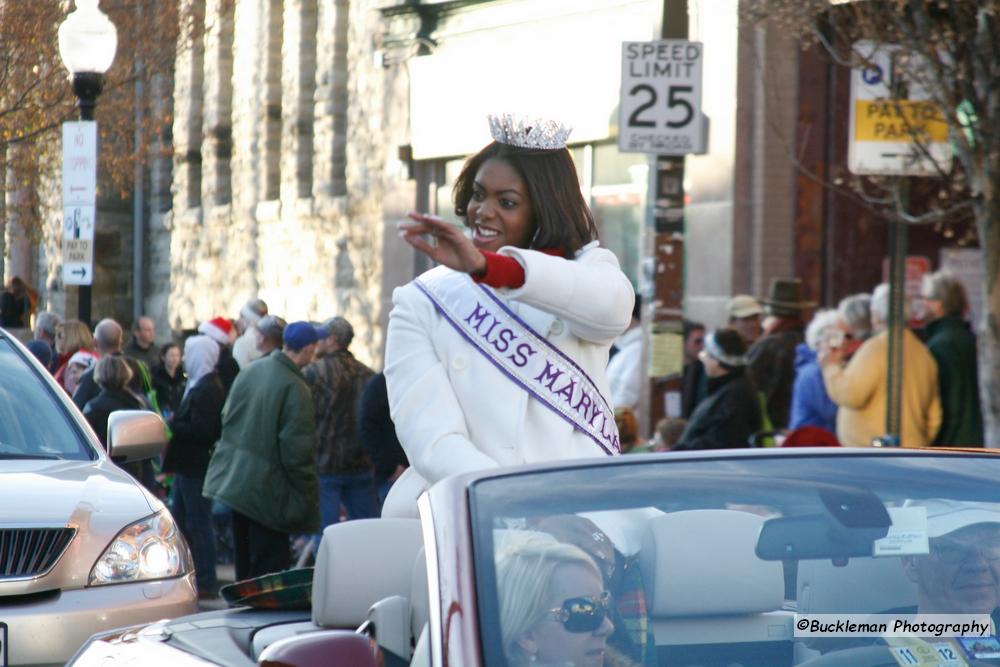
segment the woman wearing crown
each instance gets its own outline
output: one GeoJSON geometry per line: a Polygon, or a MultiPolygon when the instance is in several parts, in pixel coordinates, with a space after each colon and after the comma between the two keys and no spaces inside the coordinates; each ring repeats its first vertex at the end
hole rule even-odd
{"type": "Polygon", "coordinates": [[[441,264],[394,292],[387,337],[385,370],[392,420],[412,467],[387,498],[384,514],[413,514],[418,491],[452,474],[518,463],[618,454],[619,444],[605,371],[610,344],[629,325],[634,294],[613,253],[598,246],[595,222],[581,194],[577,175],[565,143],[570,130],[552,122],[519,120],[504,116],[489,118],[494,141],[467,161],[454,187],[455,212],[466,221],[467,232],[434,216],[412,213],[400,227],[400,237],[441,264]]]}

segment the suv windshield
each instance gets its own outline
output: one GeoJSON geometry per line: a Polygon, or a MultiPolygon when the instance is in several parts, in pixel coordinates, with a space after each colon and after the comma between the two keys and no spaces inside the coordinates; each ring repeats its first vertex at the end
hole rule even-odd
{"type": "MultiPolygon", "coordinates": [[[[552,664],[597,667],[604,665],[848,665],[862,659],[856,651],[883,652],[873,664],[895,664],[889,651],[921,651],[890,636],[839,638],[797,636],[793,624],[800,614],[944,614],[995,615],[1000,597],[1000,457],[982,454],[862,453],[853,456],[785,453],[696,460],[660,456],[540,473],[517,474],[475,482],[470,491],[481,638],[487,665],[552,664]]],[[[938,638],[924,647],[959,661],[926,664],[1000,664],[1000,643],[994,635],[975,644],[954,636],[938,638]]]]}
{"type": "Polygon", "coordinates": [[[0,461],[13,459],[48,458],[86,460],[95,458],[95,454],[72,423],[66,407],[58,400],[53,390],[27,362],[5,337],[0,336],[0,461]]]}

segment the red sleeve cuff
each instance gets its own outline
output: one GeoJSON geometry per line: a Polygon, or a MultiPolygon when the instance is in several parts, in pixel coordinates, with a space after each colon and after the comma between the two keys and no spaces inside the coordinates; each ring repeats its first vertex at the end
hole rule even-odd
{"type": "Polygon", "coordinates": [[[514,289],[523,286],[525,279],[524,268],[514,258],[487,251],[481,251],[486,260],[486,270],[482,274],[471,276],[476,283],[482,283],[494,288],[503,288],[514,289]]]}

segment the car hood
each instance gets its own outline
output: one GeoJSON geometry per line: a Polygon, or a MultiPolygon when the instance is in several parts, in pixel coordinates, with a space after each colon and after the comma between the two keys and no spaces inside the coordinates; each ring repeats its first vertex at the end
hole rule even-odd
{"type": "Polygon", "coordinates": [[[26,460],[22,461],[0,461],[3,482],[0,486],[0,524],[6,527],[21,526],[49,526],[90,523],[93,515],[133,516],[137,519],[150,515],[155,509],[146,492],[129,474],[107,461],[26,460]]]}

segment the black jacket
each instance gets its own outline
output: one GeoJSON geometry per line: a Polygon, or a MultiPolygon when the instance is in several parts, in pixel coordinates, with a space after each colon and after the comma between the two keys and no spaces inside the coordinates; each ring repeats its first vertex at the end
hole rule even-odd
{"type": "Polygon", "coordinates": [[[113,412],[120,410],[140,410],[144,408],[140,399],[127,389],[115,390],[101,389],[97,395],[88,401],[83,408],[83,415],[96,433],[102,445],[107,449],[108,416],[113,412]]]}
{"type": "Polygon", "coordinates": [[[795,375],[796,346],[804,341],[804,333],[796,323],[792,322],[784,325],[783,329],[774,332],[756,341],[747,354],[749,362],[749,373],[757,389],[764,393],[768,412],[773,428],[782,430],[788,426],[790,419],[792,392],[795,375]]]}
{"type": "Polygon", "coordinates": [[[393,423],[390,416],[385,375],[380,372],[371,377],[363,389],[358,402],[358,435],[362,446],[366,451],[374,467],[374,476],[377,481],[384,481],[394,473],[399,465],[406,467],[409,463],[396,435],[393,423]]]}
{"type": "Polygon", "coordinates": [[[213,371],[199,380],[184,397],[171,423],[172,437],[164,457],[163,469],[193,477],[204,477],[209,463],[212,448],[221,435],[222,429],[221,413],[225,399],[225,393],[217,372],[213,371]]]}
{"type": "Polygon", "coordinates": [[[240,369],[238,364],[232,355],[232,351],[231,346],[220,346],[220,355],[216,367],[217,372],[225,394],[227,396],[240,369]]]}
{"type": "Polygon", "coordinates": [[[748,447],[751,436],[761,429],[761,411],[756,387],[743,369],[736,369],[723,376],[708,379],[708,396],[697,406],[675,450],[694,450],[748,447]]]}
{"type": "Polygon", "coordinates": [[[158,406],[162,412],[169,410],[171,414],[175,414],[179,410],[185,387],[185,374],[179,367],[172,378],[161,364],[152,369],[151,375],[152,382],[156,395],[158,406]]]}
{"type": "MultiPolygon", "coordinates": [[[[82,411],[85,405],[102,391],[94,379],[95,365],[81,375],[72,399],[77,406],[82,411]]],[[[124,357],[121,352],[115,352],[111,355],[122,356],[132,371],[132,377],[127,387],[134,395],[142,400],[142,404],[138,409],[152,409],[144,395],[145,390],[143,378],[144,364],[139,360],[129,357],[124,357]]]]}

